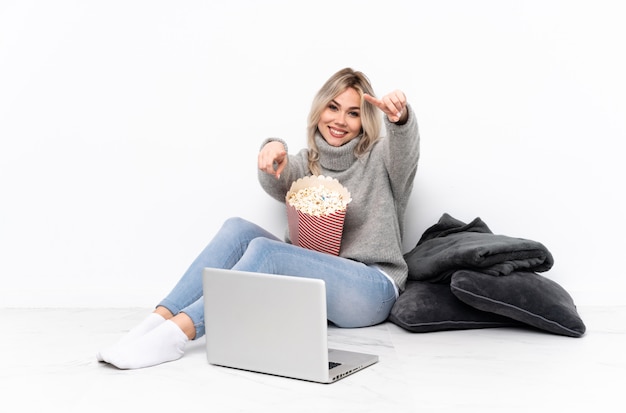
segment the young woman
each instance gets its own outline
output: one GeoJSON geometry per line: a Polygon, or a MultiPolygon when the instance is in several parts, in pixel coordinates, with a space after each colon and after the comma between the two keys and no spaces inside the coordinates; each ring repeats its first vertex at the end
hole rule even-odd
{"type": "Polygon", "coordinates": [[[349,328],[371,326],[386,320],[398,295],[404,288],[407,277],[407,266],[403,258],[402,243],[404,214],[412,189],[419,156],[419,135],[415,116],[403,92],[396,90],[379,99],[375,96],[369,81],[363,73],[345,67],[330,77],[314,98],[308,121],[308,147],[290,156],[286,143],[276,137],[263,141],[258,157],[258,177],[261,185],[269,195],[283,203],[292,182],[307,175],[323,175],[335,178],[350,191],[352,199],[346,215],[340,253],[336,256],[302,248],[280,239],[256,225],[241,218],[229,218],[170,292],[147,318],[121,338],[119,342],[97,354],[98,360],[109,363],[121,369],[143,368],[178,359],[183,356],[187,341],[202,337],[205,333],[202,294],[202,270],[206,267],[222,268],[324,279],[326,284],[328,320],[338,326],[349,328]],[[381,137],[382,122],[387,132],[381,137]]]}

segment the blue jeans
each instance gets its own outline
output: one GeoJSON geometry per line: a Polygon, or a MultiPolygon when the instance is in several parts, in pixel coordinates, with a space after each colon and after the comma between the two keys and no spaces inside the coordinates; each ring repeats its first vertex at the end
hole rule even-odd
{"type": "Polygon", "coordinates": [[[393,283],[378,269],[359,262],[298,247],[280,240],[259,226],[240,218],[231,218],[226,220],[222,227],[212,240],[194,261],[172,290],[159,304],[167,309],[175,315],[182,311],[191,318],[196,328],[196,339],[205,335],[202,280],[202,272],[205,267],[221,268],[323,279],[326,284],[327,306],[327,318],[337,326],[349,328],[370,326],[386,320],[396,299],[396,294],[393,283]]]}

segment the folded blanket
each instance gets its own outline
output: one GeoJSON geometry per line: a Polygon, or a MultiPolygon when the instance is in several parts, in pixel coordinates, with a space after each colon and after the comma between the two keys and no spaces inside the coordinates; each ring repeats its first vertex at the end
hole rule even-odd
{"type": "Polygon", "coordinates": [[[503,276],[517,270],[540,272],[549,270],[554,262],[552,255],[544,245],[536,241],[494,234],[480,218],[476,218],[468,225],[444,212],[438,223],[427,229],[413,249],[404,255],[409,271],[409,280],[449,283],[452,274],[459,269],[473,269],[492,276],[503,276]]]}

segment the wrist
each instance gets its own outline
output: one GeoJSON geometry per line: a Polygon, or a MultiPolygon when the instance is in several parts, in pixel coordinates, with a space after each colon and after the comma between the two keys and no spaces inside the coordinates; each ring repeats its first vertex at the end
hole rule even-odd
{"type": "Polygon", "coordinates": [[[409,115],[409,112],[408,107],[405,107],[402,111],[400,115],[399,120],[395,122],[391,122],[397,125],[402,125],[407,123],[409,115]]]}
{"type": "Polygon", "coordinates": [[[261,145],[261,149],[266,145],[269,143],[274,142],[278,142],[282,144],[284,148],[285,152],[288,152],[288,148],[287,143],[283,140],[279,138],[273,137],[271,137],[264,140],[261,145]]]}

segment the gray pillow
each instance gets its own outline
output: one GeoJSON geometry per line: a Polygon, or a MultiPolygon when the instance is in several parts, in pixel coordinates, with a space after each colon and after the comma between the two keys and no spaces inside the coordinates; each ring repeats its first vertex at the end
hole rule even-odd
{"type": "Polygon", "coordinates": [[[453,295],[448,284],[437,284],[419,281],[408,281],[404,291],[398,298],[391,311],[388,320],[393,323],[411,332],[420,333],[450,330],[473,329],[521,325],[514,320],[491,313],[478,310],[462,302],[453,295]]]}
{"type": "Polygon", "coordinates": [[[403,255],[408,267],[408,279],[441,283],[450,283],[450,277],[456,270],[471,269],[495,276],[504,276],[515,271],[545,272],[552,267],[554,260],[549,250],[541,243],[526,239],[494,234],[480,218],[476,218],[468,224],[464,223],[444,213],[439,222],[426,230],[414,248],[403,255]]]}
{"type": "Polygon", "coordinates": [[[450,287],[453,294],[460,300],[477,309],[507,317],[548,332],[571,337],[581,337],[585,332],[586,328],[569,293],[554,281],[533,272],[514,272],[508,275],[497,277],[470,270],[459,270],[452,275],[450,287]]]}

